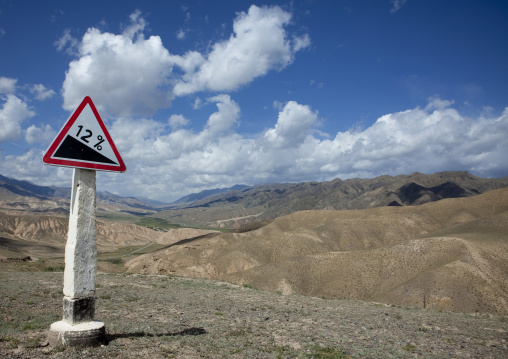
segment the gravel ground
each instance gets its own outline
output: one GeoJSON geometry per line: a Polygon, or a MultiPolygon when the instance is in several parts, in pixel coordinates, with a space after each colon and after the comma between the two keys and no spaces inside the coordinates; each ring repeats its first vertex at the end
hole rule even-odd
{"type": "Polygon", "coordinates": [[[108,339],[107,345],[95,348],[52,348],[48,346],[46,337],[50,324],[61,319],[63,272],[14,272],[0,266],[0,358],[137,358],[141,357],[160,358],[411,358],[415,357],[436,358],[508,358],[508,318],[482,314],[467,314],[404,308],[349,300],[332,300],[294,295],[287,296],[214,281],[166,276],[111,274],[99,274],[97,278],[96,319],[105,322],[108,339]]]}

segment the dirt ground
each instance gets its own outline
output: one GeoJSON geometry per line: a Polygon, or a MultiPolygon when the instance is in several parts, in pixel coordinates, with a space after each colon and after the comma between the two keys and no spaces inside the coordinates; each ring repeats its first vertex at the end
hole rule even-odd
{"type": "Polygon", "coordinates": [[[27,264],[0,263],[0,357],[5,358],[162,358],[465,358],[508,358],[508,318],[489,315],[466,314],[389,306],[382,304],[348,300],[334,300],[259,291],[251,288],[215,281],[168,276],[98,273],[97,284],[96,319],[105,322],[108,341],[106,345],[95,348],[53,348],[48,345],[46,337],[50,324],[61,319],[63,274],[60,267],[31,267],[27,264]]]}

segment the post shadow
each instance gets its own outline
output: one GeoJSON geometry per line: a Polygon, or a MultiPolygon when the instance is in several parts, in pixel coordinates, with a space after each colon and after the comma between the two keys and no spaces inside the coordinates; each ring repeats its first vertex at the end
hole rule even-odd
{"type": "Polygon", "coordinates": [[[163,337],[186,336],[191,336],[204,335],[208,332],[203,328],[192,327],[175,332],[157,333],[148,333],[141,331],[127,333],[107,334],[106,335],[107,344],[108,343],[117,339],[126,338],[151,337],[163,337]]]}

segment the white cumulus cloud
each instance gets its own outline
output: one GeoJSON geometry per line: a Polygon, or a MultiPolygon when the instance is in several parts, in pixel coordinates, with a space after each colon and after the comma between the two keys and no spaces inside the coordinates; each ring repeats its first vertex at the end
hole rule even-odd
{"type": "Polygon", "coordinates": [[[0,77],[0,94],[5,94],[14,93],[16,89],[16,86],[17,80],[15,79],[4,77],[0,77]]]}
{"type": "Polygon", "coordinates": [[[494,176],[508,172],[508,164],[504,164],[503,157],[508,151],[508,143],[504,139],[508,134],[508,108],[499,117],[481,117],[473,119],[463,116],[447,101],[432,99],[428,105],[381,116],[372,126],[360,131],[345,131],[334,134],[325,139],[316,135],[315,128],[319,122],[318,113],[308,106],[291,101],[282,107],[272,127],[255,136],[245,137],[233,130],[241,117],[240,107],[227,96],[221,95],[207,101],[217,101],[217,111],[211,114],[207,123],[201,131],[196,133],[192,131],[179,128],[173,130],[161,129],[156,122],[146,122],[149,128],[142,131],[145,135],[131,143],[123,142],[119,152],[126,153],[129,170],[126,174],[144,185],[130,188],[148,197],[176,197],[204,189],[228,186],[240,183],[253,184],[268,182],[294,182],[312,180],[330,180],[334,178],[371,177],[385,174],[394,175],[418,171],[429,173],[445,170],[467,170],[481,176],[494,176]],[[208,134],[215,128],[214,137],[208,134]]]}
{"type": "MultiPolygon", "coordinates": [[[[174,115],[172,127],[171,121],[163,123],[150,119],[119,118],[112,123],[110,133],[128,168],[126,173],[119,174],[102,172],[98,179],[98,188],[116,193],[152,198],[169,201],[190,193],[206,189],[242,184],[254,184],[272,182],[322,181],[337,178],[345,179],[355,177],[368,178],[386,174],[391,175],[407,174],[417,171],[428,173],[446,170],[466,170],[483,177],[497,177],[508,174],[508,164],[505,160],[508,149],[508,107],[500,115],[494,116],[489,112],[475,118],[462,115],[453,107],[453,102],[434,98],[424,106],[384,115],[367,128],[340,132],[323,136],[315,130],[320,121],[316,110],[294,101],[281,105],[278,115],[273,117],[273,126],[257,134],[245,136],[236,131],[241,117],[241,108],[229,95],[222,94],[206,99],[206,106],[216,106],[201,130],[197,132],[180,127],[187,119],[174,115]]],[[[0,173],[14,177],[30,179],[35,172],[50,173],[36,156],[31,152],[22,156],[3,157],[0,161],[0,173]],[[36,166],[29,171],[25,166],[36,166]]]]}
{"type": "Polygon", "coordinates": [[[70,111],[74,110],[86,95],[101,99],[100,111],[107,115],[113,114],[123,116],[150,114],[161,108],[170,106],[172,98],[169,79],[172,69],[172,62],[168,51],[164,47],[159,36],[152,36],[145,40],[142,33],[146,23],[137,11],[131,17],[132,24],[119,35],[108,33],[101,33],[98,29],[92,28],[87,31],[83,37],[79,46],[79,58],[70,63],[63,85],[64,108],[70,111]]]}
{"type": "Polygon", "coordinates": [[[26,129],[25,134],[25,139],[29,144],[33,144],[38,142],[45,143],[50,143],[54,139],[56,135],[56,131],[53,130],[50,125],[44,125],[40,127],[34,126],[36,125],[32,125],[26,129]]]}
{"type": "Polygon", "coordinates": [[[222,132],[230,129],[237,121],[240,115],[240,109],[237,103],[231,99],[229,95],[222,94],[207,99],[209,102],[216,103],[218,111],[212,114],[208,119],[206,129],[210,135],[216,135],[222,132]]]}
{"type": "Polygon", "coordinates": [[[22,179],[30,181],[39,185],[54,186],[69,187],[72,180],[72,170],[68,168],[44,165],[41,160],[42,156],[44,155],[44,151],[35,149],[30,149],[29,151],[19,156],[12,155],[0,156],[0,171],[3,175],[10,176],[17,179],[22,179]]]}
{"type": "Polygon", "coordinates": [[[186,36],[186,32],[182,29],[181,29],[177,32],[176,37],[179,40],[184,40],[186,36]]]}
{"type": "Polygon", "coordinates": [[[248,11],[239,13],[234,21],[233,27],[234,33],[226,40],[212,44],[210,53],[206,54],[195,51],[189,51],[182,55],[172,54],[164,47],[160,36],[151,36],[145,40],[144,33],[147,24],[139,11],[134,12],[130,17],[130,25],[120,34],[114,34],[90,28],[76,46],[68,30],[56,44],[58,49],[63,49],[67,46],[76,47],[78,53],[77,58],[70,62],[63,85],[64,109],[71,111],[75,109],[86,95],[100,99],[99,110],[106,116],[150,116],[159,109],[169,107],[174,97],[191,94],[201,91],[230,91],[235,90],[272,70],[280,70],[292,63],[296,52],[310,45],[310,39],[307,34],[300,37],[290,34],[285,28],[291,19],[291,14],[276,6],[270,7],[259,7],[252,5],[248,11]]]}
{"type": "Polygon", "coordinates": [[[173,130],[175,130],[188,124],[189,122],[189,120],[184,117],[184,116],[180,114],[179,115],[173,114],[175,115],[171,115],[168,121],[170,126],[173,130]]]}
{"type": "Polygon", "coordinates": [[[294,45],[292,45],[285,28],[291,18],[291,14],[276,6],[272,7],[258,7],[252,4],[247,13],[243,12],[239,13],[233,24],[234,34],[227,40],[213,44],[213,48],[201,65],[191,72],[189,70],[175,86],[174,90],[175,94],[180,96],[204,90],[225,91],[235,90],[244,85],[274,69],[283,69],[294,61],[294,53],[310,45],[310,39],[308,35],[294,38],[294,45]]]}
{"type": "Polygon", "coordinates": [[[63,33],[63,34],[54,44],[58,51],[64,51],[69,55],[74,56],[78,54],[78,50],[79,40],[72,36],[71,33],[71,29],[65,29],[63,33]]]}
{"type": "Polygon", "coordinates": [[[12,94],[8,94],[0,100],[6,101],[4,102],[0,111],[0,143],[5,141],[18,139],[21,135],[21,122],[34,116],[35,112],[29,109],[28,105],[18,97],[12,94]]]}
{"type": "Polygon", "coordinates": [[[300,146],[311,132],[311,127],[317,122],[317,113],[312,112],[309,106],[301,105],[294,101],[289,101],[282,109],[280,113],[275,127],[266,131],[264,136],[266,140],[272,143],[277,147],[296,147],[300,146]]]}
{"type": "Polygon", "coordinates": [[[35,84],[30,87],[30,92],[34,95],[37,100],[43,101],[48,99],[54,96],[55,94],[54,90],[46,88],[44,85],[40,84],[35,84]]]}

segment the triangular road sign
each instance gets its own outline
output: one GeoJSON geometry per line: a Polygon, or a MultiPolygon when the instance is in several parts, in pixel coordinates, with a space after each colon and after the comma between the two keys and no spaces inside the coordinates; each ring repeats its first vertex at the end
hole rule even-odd
{"type": "Polygon", "coordinates": [[[60,131],[57,136],[48,149],[43,157],[43,162],[47,164],[52,165],[98,170],[122,172],[126,171],[126,167],[115,145],[90,97],[87,96],[68,120],[60,131]]]}

